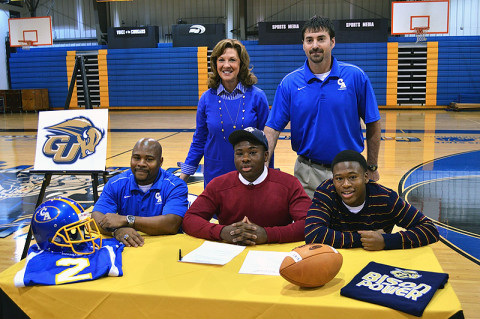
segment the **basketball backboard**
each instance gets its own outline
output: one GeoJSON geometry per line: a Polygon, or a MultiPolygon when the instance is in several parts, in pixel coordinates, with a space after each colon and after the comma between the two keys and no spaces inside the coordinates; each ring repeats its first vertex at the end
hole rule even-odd
{"type": "Polygon", "coordinates": [[[9,24],[10,46],[13,47],[21,47],[27,45],[35,46],[46,45],[52,45],[52,30],[51,19],[50,15],[45,17],[19,18],[12,18],[8,20],[9,24]]]}
{"type": "Polygon", "coordinates": [[[407,34],[416,34],[417,30],[415,29],[423,28],[427,34],[441,34],[448,33],[449,21],[449,0],[440,0],[436,1],[396,1],[392,2],[392,18],[391,35],[407,34]]]}

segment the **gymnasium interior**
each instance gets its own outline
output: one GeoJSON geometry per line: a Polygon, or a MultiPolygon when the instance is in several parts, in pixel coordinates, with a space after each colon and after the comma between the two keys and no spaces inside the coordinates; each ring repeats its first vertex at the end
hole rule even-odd
{"type": "MultiPolygon", "coordinates": [[[[442,238],[430,246],[442,270],[449,275],[449,283],[462,308],[452,318],[480,318],[480,129],[480,3],[475,0],[405,1],[363,0],[278,0],[144,0],[116,1],[0,0],[0,175],[0,273],[20,262],[26,244],[30,222],[40,194],[46,199],[58,196],[74,199],[86,209],[92,209],[96,190],[100,193],[109,177],[128,169],[133,146],[139,138],[150,137],[159,141],[163,148],[163,169],[178,174],[188,152],[196,126],[196,109],[200,96],[206,91],[212,48],[222,38],[240,39],[248,51],[252,72],[259,78],[256,86],[264,91],[271,108],[277,87],[284,77],[305,63],[300,30],[304,22],[315,15],[330,17],[336,28],[336,42],[332,53],[338,60],[356,65],[368,75],[375,93],[381,117],[381,140],[378,165],[380,183],[398,192],[402,198],[433,220],[442,238]],[[105,174],[53,174],[45,188],[45,175],[34,171],[39,114],[65,110],[93,109],[108,110],[108,127],[105,174]]],[[[281,133],[275,151],[275,167],[292,175],[297,154],[290,147],[290,129],[288,125],[281,133]]],[[[204,187],[201,166],[188,182],[189,195],[200,195],[204,187]]],[[[105,314],[99,309],[90,313],[78,313],[72,317],[98,318],[105,314]]],[[[311,298],[316,292],[298,290],[292,295],[311,298]]],[[[270,318],[273,313],[265,312],[251,312],[252,317],[270,318]]],[[[300,302],[285,313],[285,318],[295,318],[294,307],[301,306],[300,302]]],[[[27,317],[40,315],[34,310],[21,307],[27,317]]],[[[3,309],[0,318],[7,318],[7,311],[3,309]]],[[[437,317],[427,311],[425,317],[437,317]]]]}

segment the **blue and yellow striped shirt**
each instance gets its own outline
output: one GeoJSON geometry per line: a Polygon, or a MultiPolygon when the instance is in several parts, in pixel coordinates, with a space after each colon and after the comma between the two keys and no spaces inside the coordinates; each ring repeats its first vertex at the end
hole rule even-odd
{"type": "Polygon", "coordinates": [[[382,229],[387,233],[383,235],[386,249],[402,249],[418,247],[430,244],[439,240],[439,233],[433,222],[419,210],[404,201],[396,192],[377,183],[371,181],[366,184],[366,201],[362,210],[356,214],[351,213],[344,205],[341,198],[336,192],[332,179],[328,179],[319,186],[316,191],[306,218],[305,231],[305,237],[306,243],[323,243],[338,248],[347,248],[362,247],[361,238],[357,231],[362,230],[377,230],[382,229]],[[391,234],[394,224],[405,229],[391,234]]]}

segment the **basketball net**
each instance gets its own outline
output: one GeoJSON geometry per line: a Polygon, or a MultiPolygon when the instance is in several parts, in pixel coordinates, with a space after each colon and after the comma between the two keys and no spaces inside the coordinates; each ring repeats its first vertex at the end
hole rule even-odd
{"type": "Polygon", "coordinates": [[[426,27],[415,27],[416,37],[417,41],[416,39],[417,44],[419,42],[425,42],[426,40],[426,31],[430,28],[426,27]]]}
{"type": "Polygon", "coordinates": [[[19,41],[22,45],[22,49],[26,50],[30,50],[30,47],[33,45],[33,41],[31,40],[19,40],[18,43],[19,41]]]}

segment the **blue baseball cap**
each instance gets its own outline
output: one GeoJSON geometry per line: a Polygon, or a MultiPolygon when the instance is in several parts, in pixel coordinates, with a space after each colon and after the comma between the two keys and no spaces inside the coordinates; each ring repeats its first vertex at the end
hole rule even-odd
{"type": "Polygon", "coordinates": [[[252,141],[257,142],[265,146],[266,150],[268,150],[268,141],[263,131],[253,127],[248,127],[242,130],[237,130],[231,133],[229,137],[229,142],[234,146],[238,143],[242,141],[252,141]]]}

